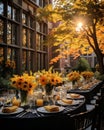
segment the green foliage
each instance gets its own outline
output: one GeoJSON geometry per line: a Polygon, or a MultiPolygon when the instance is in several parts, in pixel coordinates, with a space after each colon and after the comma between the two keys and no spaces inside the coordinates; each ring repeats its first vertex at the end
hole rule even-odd
{"type": "Polygon", "coordinates": [[[99,80],[104,80],[104,74],[100,74],[99,70],[98,72],[97,70],[94,75],[95,78],[99,80]]]}
{"type": "Polygon", "coordinates": [[[77,63],[75,67],[74,66],[74,70],[76,70],[80,72],[85,71],[91,71],[91,68],[89,62],[84,58],[80,58],[77,63]]]}
{"type": "Polygon", "coordinates": [[[15,68],[15,62],[10,60],[4,61],[6,60],[1,60],[0,63],[0,88],[6,89],[10,88],[10,80],[9,82],[10,77],[14,74],[15,68]]]}
{"type": "Polygon", "coordinates": [[[3,89],[1,88],[6,89],[11,88],[9,79],[8,79],[1,77],[0,78],[0,89],[3,89]]]}

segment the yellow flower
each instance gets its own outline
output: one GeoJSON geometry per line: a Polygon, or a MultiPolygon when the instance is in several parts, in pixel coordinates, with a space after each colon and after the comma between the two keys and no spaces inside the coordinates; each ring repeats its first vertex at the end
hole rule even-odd
{"type": "Polygon", "coordinates": [[[61,83],[62,83],[61,73],[57,72],[58,71],[54,72],[51,67],[50,69],[49,67],[49,70],[48,71],[44,70],[41,70],[39,73],[39,71],[34,74],[35,77],[37,77],[36,75],[38,75],[38,80],[39,84],[43,86],[49,85],[52,86],[56,86],[61,83]]]}
{"type": "Polygon", "coordinates": [[[78,81],[80,79],[80,75],[79,72],[75,71],[73,71],[68,74],[67,75],[68,79],[71,81],[78,81]]]}
{"type": "Polygon", "coordinates": [[[84,71],[80,74],[86,79],[89,79],[94,76],[94,73],[91,71],[84,71]]]}
{"type": "Polygon", "coordinates": [[[31,76],[25,73],[21,76],[17,75],[14,75],[11,79],[10,77],[11,82],[11,86],[16,88],[17,89],[27,91],[28,93],[32,93],[30,92],[33,91],[37,86],[36,82],[35,81],[35,77],[33,76],[31,76]]]}

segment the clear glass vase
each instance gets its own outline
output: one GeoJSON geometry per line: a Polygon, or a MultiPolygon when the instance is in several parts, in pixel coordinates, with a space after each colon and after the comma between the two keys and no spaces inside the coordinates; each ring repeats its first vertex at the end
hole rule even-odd
{"type": "Polygon", "coordinates": [[[72,81],[72,89],[77,89],[78,87],[77,81],[72,81]]]}
{"type": "Polygon", "coordinates": [[[23,90],[20,90],[20,94],[21,102],[21,106],[25,106],[27,104],[27,100],[28,92],[23,90]]]}
{"type": "Polygon", "coordinates": [[[49,85],[47,85],[44,87],[45,95],[45,101],[46,105],[50,105],[53,104],[53,86],[49,85]]]}

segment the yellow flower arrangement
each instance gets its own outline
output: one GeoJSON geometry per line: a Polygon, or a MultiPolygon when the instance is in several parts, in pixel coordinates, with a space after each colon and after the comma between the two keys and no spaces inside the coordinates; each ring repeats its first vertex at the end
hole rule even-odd
{"type": "Polygon", "coordinates": [[[58,72],[55,72],[45,71],[41,74],[40,78],[39,83],[40,81],[40,84],[44,86],[47,85],[56,86],[61,83],[62,83],[62,79],[58,72]]]}
{"type": "Polygon", "coordinates": [[[67,75],[67,76],[69,80],[70,81],[75,82],[79,80],[80,80],[80,73],[76,71],[73,71],[68,74],[67,75]]]}
{"type": "Polygon", "coordinates": [[[53,71],[52,72],[52,67],[50,67],[49,70],[45,71],[47,70],[38,71],[38,72],[34,74],[36,78],[36,75],[38,75],[38,81],[40,85],[41,85],[46,89],[48,90],[46,91],[51,91],[53,88],[54,87],[60,84],[61,82],[62,84],[62,80],[61,73],[60,73],[56,71],[57,72],[53,71]]]}
{"type": "Polygon", "coordinates": [[[95,74],[91,71],[85,71],[81,72],[81,75],[85,78],[83,79],[87,80],[93,77],[94,75],[95,74]]]}
{"type": "Polygon", "coordinates": [[[18,76],[20,75],[14,75],[11,79],[10,77],[11,82],[11,86],[17,89],[21,90],[26,91],[26,92],[31,94],[36,87],[37,85],[35,81],[35,77],[26,73],[22,74],[24,75],[18,76]]]}

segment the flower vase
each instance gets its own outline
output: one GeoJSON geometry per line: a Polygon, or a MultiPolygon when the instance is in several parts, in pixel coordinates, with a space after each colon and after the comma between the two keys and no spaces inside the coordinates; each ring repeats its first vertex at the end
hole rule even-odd
{"type": "Polygon", "coordinates": [[[78,88],[77,81],[72,81],[72,89],[77,89],[78,88]]]}
{"type": "Polygon", "coordinates": [[[27,91],[21,90],[20,93],[21,102],[21,106],[25,106],[27,103],[27,95],[28,95],[27,91]]]}
{"type": "Polygon", "coordinates": [[[45,88],[45,93],[46,101],[46,105],[48,105],[52,104],[53,92],[53,86],[49,85],[46,85],[45,88]]]}

